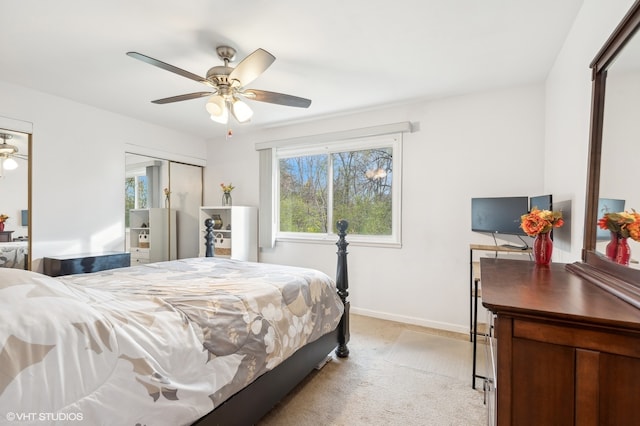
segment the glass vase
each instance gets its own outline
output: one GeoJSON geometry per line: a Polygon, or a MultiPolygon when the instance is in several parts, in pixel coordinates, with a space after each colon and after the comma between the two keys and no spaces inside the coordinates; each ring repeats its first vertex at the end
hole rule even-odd
{"type": "Polygon", "coordinates": [[[619,237],[617,233],[612,231],[610,233],[610,240],[605,249],[605,254],[607,258],[613,261],[617,260],[616,259],[617,254],[619,237]]]}
{"type": "Polygon", "coordinates": [[[232,205],[232,201],[231,194],[228,192],[224,192],[222,196],[222,206],[230,206],[232,205]]]}
{"type": "Polygon", "coordinates": [[[630,257],[631,253],[629,245],[626,237],[619,237],[618,239],[617,250],[615,258],[615,262],[622,265],[629,265],[630,257]]]}
{"type": "Polygon", "coordinates": [[[535,263],[542,266],[550,264],[553,248],[553,243],[550,237],[550,233],[546,232],[537,235],[534,240],[533,245],[533,254],[535,263]]]}
{"type": "Polygon", "coordinates": [[[5,226],[4,222],[0,222],[0,232],[4,231],[5,226]]]}

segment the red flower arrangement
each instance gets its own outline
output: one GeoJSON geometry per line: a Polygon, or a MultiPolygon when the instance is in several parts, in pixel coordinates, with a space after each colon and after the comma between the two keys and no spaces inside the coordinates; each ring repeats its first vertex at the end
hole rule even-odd
{"type": "Polygon", "coordinates": [[[605,213],[603,217],[598,220],[598,226],[602,229],[608,230],[615,233],[620,237],[625,238],[629,237],[636,241],[640,241],[640,213],[635,212],[635,210],[631,212],[627,212],[605,213]]]}
{"type": "Polygon", "coordinates": [[[562,217],[562,212],[556,212],[548,210],[540,210],[534,207],[529,213],[521,216],[521,227],[529,237],[534,237],[540,234],[551,232],[552,228],[558,228],[564,225],[564,221],[562,217]]]}

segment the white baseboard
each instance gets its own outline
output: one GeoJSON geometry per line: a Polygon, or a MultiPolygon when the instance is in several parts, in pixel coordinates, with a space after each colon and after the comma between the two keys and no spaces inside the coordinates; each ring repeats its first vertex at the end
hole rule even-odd
{"type": "Polygon", "coordinates": [[[388,313],[354,307],[352,306],[349,312],[359,315],[367,316],[381,319],[403,323],[447,331],[451,332],[467,334],[469,333],[469,325],[464,326],[460,325],[434,321],[430,321],[424,319],[388,313]]]}

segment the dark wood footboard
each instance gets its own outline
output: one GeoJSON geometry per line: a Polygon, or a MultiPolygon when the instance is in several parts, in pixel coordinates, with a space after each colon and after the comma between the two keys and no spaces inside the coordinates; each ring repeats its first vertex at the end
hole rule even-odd
{"type": "MultiPolygon", "coordinates": [[[[349,327],[348,275],[347,266],[347,247],[349,243],[346,240],[348,221],[342,220],[337,222],[339,240],[335,243],[338,247],[336,281],[337,293],[344,305],[344,312],[340,322],[336,329],[301,348],[285,361],[272,370],[262,375],[251,384],[234,395],[214,410],[193,424],[201,426],[224,425],[253,425],[266,414],[316,367],[324,361],[329,353],[335,348],[335,352],[338,357],[348,357],[349,351],[347,344],[350,338],[349,327]]],[[[213,257],[213,224],[212,220],[206,220],[205,225],[206,257],[213,257]]]]}

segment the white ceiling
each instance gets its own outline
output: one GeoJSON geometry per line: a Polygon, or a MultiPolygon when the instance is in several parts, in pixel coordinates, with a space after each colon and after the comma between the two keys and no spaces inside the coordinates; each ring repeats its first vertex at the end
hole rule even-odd
{"type": "Polygon", "coordinates": [[[250,125],[234,125],[234,130],[286,123],[413,100],[439,98],[459,94],[542,81],[547,74],[581,6],[583,0],[403,0],[374,2],[370,0],[328,0],[312,2],[297,0],[180,0],[106,0],[101,2],[82,0],[24,0],[3,2],[0,11],[0,80],[31,88],[207,138],[218,136],[225,126],[210,121],[205,110],[206,97],[162,106],[150,103],[154,99],[207,90],[204,85],[128,57],[125,52],[136,51],[202,76],[212,66],[223,64],[214,53],[217,45],[229,45],[237,49],[239,60],[261,47],[278,58],[250,87],[308,98],[314,101],[308,110],[250,101],[255,114],[250,125]]]}

